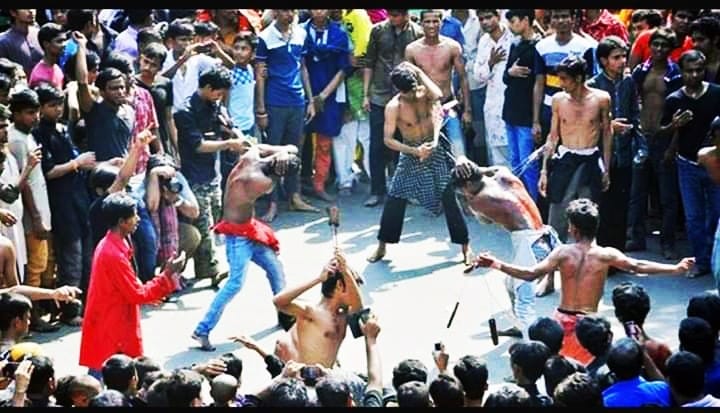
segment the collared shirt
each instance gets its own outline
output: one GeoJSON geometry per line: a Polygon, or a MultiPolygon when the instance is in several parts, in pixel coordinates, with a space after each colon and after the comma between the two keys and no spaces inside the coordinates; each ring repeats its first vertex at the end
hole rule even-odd
{"type": "MultiPolygon", "coordinates": [[[[73,241],[87,235],[89,231],[88,218],[90,199],[87,187],[87,173],[81,170],[67,172],[62,176],[52,179],[47,179],[47,189],[52,215],[52,224],[54,235],[64,240],[73,241]]],[[[42,154],[41,169],[46,176],[55,166],[67,163],[78,156],[78,150],[72,142],[65,126],[61,124],[41,119],[38,125],[32,132],[34,137],[42,146],[42,154]]]]}
{"type": "Polygon", "coordinates": [[[411,21],[398,32],[392,24],[389,19],[373,26],[370,36],[366,57],[366,67],[373,69],[369,92],[370,103],[384,107],[397,91],[392,85],[390,78],[390,73],[394,67],[405,60],[404,54],[408,44],[424,36],[422,28],[417,24],[411,21]]]}
{"type": "Polygon", "coordinates": [[[605,37],[612,35],[620,37],[627,44],[629,35],[627,28],[622,24],[616,16],[612,14],[606,9],[602,9],[601,13],[595,21],[590,21],[586,18],[581,24],[581,29],[599,42],[605,37]]]}
{"type": "Polygon", "coordinates": [[[557,92],[561,91],[560,82],[556,69],[560,62],[565,58],[571,55],[583,57],[587,64],[587,78],[594,76],[596,67],[594,57],[593,44],[587,39],[577,34],[573,33],[570,41],[562,45],[557,42],[555,34],[545,37],[536,44],[536,48],[538,53],[538,61],[536,62],[537,74],[545,75],[544,104],[549,107],[552,105],[552,96],[557,92]]]}
{"type": "MultiPolygon", "coordinates": [[[[159,134],[164,145],[170,145],[169,119],[167,116],[167,109],[173,107],[173,88],[172,81],[168,78],[158,75],[154,78],[152,85],[147,85],[142,82],[138,74],[136,78],[137,85],[149,91],[152,97],[158,122],[159,134]]],[[[166,152],[170,152],[167,146],[165,148],[166,152]]]]}
{"type": "MultiPolygon", "coordinates": [[[[47,229],[51,229],[51,211],[47,191],[47,185],[41,168],[33,168],[28,177],[28,184],[30,188],[35,205],[39,214],[42,225],[47,229]]],[[[36,149],[39,146],[36,140],[30,133],[25,133],[16,128],[12,123],[8,128],[8,146],[10,151],[17,161],[18,167],[21,172],[26,164],[28,154],[36,149]]],[[[30,214],[23,214],[23,225],[26,232],[30,232],[32,225],[32,219],[30,214]]]]}
{"type": "MultiPolygon", "coordinates": [[[[152,96],[149,91],[141,87],[133,87],[134,96],[133,105],[135,109],[135,123],[132,136],[136,136],[144,130],[149,129],[158,128],[158,120],[154,103],[152,96]]],[[[135,169],[135,173],[144,173],[146,169],[147,164],[150,154],[150,150],[148,145],[146,145],[138,158],[135,169]]],[[[127,145],[129,150],[133,140],[127,145]]]]}
{"type": "MultiPolygon", "coordinates": [[[[183,109],[190,98],[197,90],[199,85],[199,78],[200,74],[216,65],[220,64],[220,60],[204,54],[196,54],[188,59],[175,73],[172,79],[173,91],[173,113],[183,109]]],[[[164,72],[175,64],[175,60],[172,51],[168,51],[162,70],[164,72]]]]}
{"type": "Polygon", "coordinates": [[[455,17],[447,13],[442,19],[441,23],[440,34],[441,35],[451,38],[459,43],[464,54],[465,40],[463,30],[463,25],[461,21],[455,17]]]}
{"type": "Polygon", "coordinates": [[[270,106],[291,107],[304,107],[306,99],[301,70],[302,60],[308,51],[308,38],[306,30],[296,24],[290,24],[290,32],[288,40],[284,39],[282,34],[278,29],[275,21],[260,33],[255,56],[256,61],[266,63],[267,73],[265,96],[265,103],[270,106]]]}
{"type": "Polygon", "coordinates": [[[118,34],[115,41],[114,51],[124,53],[130,56],[134,60],[138,58],[138,49],[137,38],[138,30],[131,25],[129,25],[125,30],[118,34]]]}
{"type": "Polygon", "coordinates": [[[613,136],[611,165],[618,167],[623,168],[632,166],[633,150],[631,134],[636,133],[639,125],[639,100],[634,82],[630,76],[623,76],[619,79],[610,79],[604,71],[589,80],[588,86],[609,92],[611,99],[611,111],[613,119],[623,118],[627,119],[627,123],[631,123],[634,128],[623,134],[617,134],[613,136]]]}
{"type": "Polygon", "coordinates": [[[663,407],[669,407],[671,404],[671,399],[670,390],[668,384],[662,381],[647,381],[643,378],[639,376],[631,379],[622,381],[618,381],[602,392],[605,407],[641,407],[645,405],[657,405],[663,407]]]}
{"type": "MultiPolygon", "coordinates": [[[[503,82],[503,74],[509,59],[505,59],[497,63],[490,70],[489,61],[490,54],[493,49],[500,47],[508,53],[514,37],[511,31],[502,25],[499,26],[502,32],[497,41],[492,38],[489,33],[484,33],[480,38],[477,48],[477,53],[474,64],[473,74],[480,87],[488,86],[488,95],[500,93],[504,93],[505,85],[503,82]],[[492,88],[495,92],[490,92],[492,88]]],[[[500,110],[502,109],[502,105],[500,105],[500,110]]]]}
{"type": "MultiPolygon", "coordinates": [[[[670,59],[668,58],[666,69],[663,79],[665,83],[665,97],[682,87],[682,74],[678,65],[670,59]]],[[[642,90],[644,82],[653,65],[652,59],[648,58],[647,60],[635,67],[632,73],[632,78],[638,90],[639,96],[642,96],[642,90]]]]}
{"type": "Polygon", "coordinates": [[[28,33],[24,33],[13,26],[0,35],[0,57],[5,57],[14,62],[21,64],[28,78],[29,78],[33,68],[42,58],[44,54],[37,38],[38,30],[36,27],[28,27],[28,33]]]}

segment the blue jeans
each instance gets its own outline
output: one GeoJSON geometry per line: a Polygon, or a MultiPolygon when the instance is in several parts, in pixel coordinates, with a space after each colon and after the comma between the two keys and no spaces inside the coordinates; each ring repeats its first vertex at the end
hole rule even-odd
{"type": "MultiPolygon", "coordinates": [[[[506,131],[508,143],[508,151],[510,156],[511,168],[514,170],[518,169],[528,158],[534,150],[534,143],[531,127],[516,126],[506,123],[506,131]]],[[[532,165],[528,167],[520,177],[533,200],[537,201],[538,197],[538,188],[539,170],[537,161],[533,161],[532,165]]]]}
{"type": "Polygon", "coordinates": [[[515,319],[515,326],[522,330],[524,335],[527,337],[527,330],[529,326],[535,319],[535,294],[533,282],[520,280],[506,275],[505,286],[511,301],[512,307],[512,312],[515,319]]]}
{"type": "Polygon", "coordinates": [[[460,115],[452,109],[443,120],[443,124],[442,131],[449,140],[452,147],[452,154],[456,157],[466,154],[465,147],[464,136],[462,128],[460,115]]]}
{"type": "Polygon", "coordinates": [[[696,261],[696,266],[701,270],[710,270],[713,239],[720,214],[720,189],[711,180],[705,169],[682,158],[677,157],[677,166],[680,192],[686,220],[685,224],[687,233],[696,261]]]}
{"type": "Polygon", "coordinates": [[[226,248],[227,258],[230,268],[229,278],[216,295],[203,319],[197,326],[194,333],[200,336],[207,336],[217,324],[226,306],[243,287],[249,261],[254,262],[264,270],[269,281],[273,294],[280,292],[285,286],[284,272],[275,252],[269,247],[239,236],[226,235],[226,248]]]}
{"type": "Polygon", "coordinates": [[[147,282],[153,278],[156,265],[158,248],[158,241],[156,232],[151,218],[148,211],[145,207],[138,206],[137,211],[140,218],[136,231],[132,235],[132,239],[134,246],[138,272],[138,276],[143,282],[147,282]]]}
{"type": "Polygon", "coordinates": [[[714,242],[712,252],[711,263],[711,267],[714,278],[718,292],[720,293],[720,225],[718,225],[716,229],[714,242]]]}
{"type": "Polygon", "coordinates": [[[472,126],[475,133],[472,144],[468,149],[469,157],[471,160],[481,166],[488,165],[487,153],[486,134],[484,119],[484,108],[486,97],[487,87],[470,90],[472,113],[472,126]]]}

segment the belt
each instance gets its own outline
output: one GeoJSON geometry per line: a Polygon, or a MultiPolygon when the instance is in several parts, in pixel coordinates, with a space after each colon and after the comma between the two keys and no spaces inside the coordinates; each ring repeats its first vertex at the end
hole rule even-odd
{"type": "Polygon", "coordinates": [[[588,314],[582,311],[576,311],[563,309],[558,307],[557,310],[559,312],[565,314],[574,316],[581,315],[586,315],[588,314]]]}

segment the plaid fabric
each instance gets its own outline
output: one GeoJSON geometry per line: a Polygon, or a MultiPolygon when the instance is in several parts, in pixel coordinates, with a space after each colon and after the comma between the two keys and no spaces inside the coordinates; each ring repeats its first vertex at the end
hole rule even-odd
{"type": "Polygon", "coordinates": [[[233,68],[231,73],[232,77],[232,82],[233,86],[247,84],[254,82],[254,73],[252,73],[250,69],[244,69],[237,66],[233,68]]]}
{"type": "MultiPolygon", "coordinates": [[[[141,87],[134,87],[134,99],[133,106],[136,112],[135,126],[132,134],[133,138],[139,133],[146,129],[158,128],[159,125],[152,96],[147,90],[141,87]]],[[[136,174],[145,172],[150,153],[149,146],[145,146],[144,150],[140,155],[137,162],[135,170],[136,174]]],[[[128,147],[131,147],[133,139],[131,139],[128,147]]]]}
{"type": "Polygon", "coordinates": [[[157,256],[157,260],[161,265],[174,256],[178,250],[179,242],[179,225],[176,207],[168,204],[161,200],[161,204],[157,211],[150,213],[156,233],[158,234],[158,240],[159,246],[157,256]]]}
{"type": "MultiPolygon", "coordinates": [[[[442,195],[451,178],[451,171],[454,166],[454,162],[451,157],[451,147],[448,139],[441,135],[438,145],[433,151],[430,157],[421,162],[417,157],[401,153],[399,159],[395,173],[390,184],[388,194],[397,198],[410,199],[415,199],[425,208],[434,214],[439,215],[442,211],[442,195]]],[[[416,144],[405,143],[409,145],[419,146],[423,142],[416,144]]]]}

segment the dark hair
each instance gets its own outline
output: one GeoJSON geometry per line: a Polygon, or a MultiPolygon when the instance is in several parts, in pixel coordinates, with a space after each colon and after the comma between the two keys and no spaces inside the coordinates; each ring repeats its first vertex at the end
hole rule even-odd
{"type": "Polygon", "coordinates": [[[101,70],[98,75],[95,84],[99,90],[104,91],[108,83],[117,79],[125,79],[125,74],[116,68],[112,67],[108,67],[101,70]]]}
{"type": "Polygon", "coordinates": [[[707,16],[703,16],[691,22],[689,30],[689,33],[699,32],[710,39],[717,41],[717,39],[720,35],[720,21],[716,18],[707,16]]]}
{"type": "Polygon", "coordinates": [[[649,43],[651,44],[654,40],[659,38],[666,41],[671,45],[670,49],[677,47],[678,43],[677,35],[670,29],[666,27],[659,27],[655,30],[654,30],[650,36],[649,43]]]}
{"type": "Polygon", "coordinates": [[[593,377],[586,373],[577,372],[570,375],[557,385],[554,391],[553,396],[556,405],[564,407],[603,407],[603,396],[599,385],[593,377]]]}
{"type": "Polygon", "coordinates": [[[119,391],[126,394],[130,388],[131,380],[137,375],[135,367],[134,360],[128,356],[123,354],[115,354],[105,360],[102,366],[102,374],[103,382],[107,389],[111,389],[119,391]]]}
{"type": "Polygon", "coordinates": [[[4,90],[9,91],[11,87],[12,83],[12,79],[4,73],[0,73],[0,90],[4,90]]]}
{"type": "Polygon", "coordinates": [[[573,225],[578,231],[581,237],[588,239],[594,239],[596,235],[599,223],[599,214],[597,204],[586,198],[582,198],[571,201],[568,205],[566,212],[569,223],[573,225]]]}
{"type": "Polygon", "coordinates": [[[241,377],[243,368],[243,364],[242,359],[235,355],[234,353],[229,352],[221,355],[220,358],[226,365],[226,369],[225,373],[235,377],[239,382],[241,377]]]}
{"type": "Polygon", "coordinates": [[[119,168],[107,162],[99,162],[89,175],[89,183],[90,189],[94,190],[97,189],[106,190],[113,184],[119,173],[119,168]]]}
{"type": "Polygon", "coordinates": [[[650,28],[656,28],[660,26],[663,21],[662,14],[656,9],[637,9],[632,12],[631,18],[631,22],[634,23],[644,20],[650,28]]]}
{"type": "Polygon", "coordinates": [[[464,407],[464,394],[462,386],[456,378],[445,374],[441,374],[429,385],[429,392],[436,407],[464,407]]]}
{"type": "Polygon", "coordinates": [[[397,13],[400,14],[407,14],[409,13],[409,9],[387,9],[388,15],[397,13]]]}
{"type": "Polygon", "coordinates": [[[277,177],[286,176],[292,176],[296,174],[300,168],[301,161],[299,157],[295,155],[290,155],[288,160],[286,169],[284,174],[282,175],[278,172],[277,167],[277,163],[273,162],[263,162],[261,168],[262,172],[267,176],[273,176],[277,177]]]}
{"type": "Polygon", "coordinates": [[[232,74],[227,68],[220,66],[213,66],[213,67],[204,71],[199,78],[199,87],[202,88],[208,85],[212,90],[229,89],[232,85],[232,74]]]}
{"type": "Polygon", "coordinates": [[[680,345],[679,346],[680,350],[693,352],[701,358],[706,366],[711,364],[714,359],[714,347],[717,339],[717,335],[713,335],[713,330],[709,323],[703,319],[698,317],[687,317],[681,321],[678,333],[680,345]]]}
{"type": "Polygon", "coordinates": [[[111,389],[106,389],[101,392],[89,401],[89,407],[132,407],[130,400],[126,395],[121,392],[117,390],[111,389]]]}
{"type": "Polygon", "coordinates": [[[134,72],[133,62],[131,57],[125,53],[121,52],[111,52],[102,62],[101,68],[105,69],[110,68],[114,68],[120,71],[125,75],[132,75],[134,72]]]}
{"type": "Polygon", "coordinates": [[[611,35],[603,37],[597,46],[596,51],[596,55],[597,59],[603,58],[608,59],[613,50],[620,49],[627,52],[628,48],[627,43],[618,36],[611,35]]]}
{"type": "Polygon", "coordinates": [[[109,194],[102,202],[101,210],[108,226],[108,227],[112,228],[118,225],[120,220],[132,218],[136,213],[137,201],[126,193],[120,192],[109,194]]]}
{"type": "Polygon", "coordinates": [[[45,82],[41,82],[34,90],[37,94],[40,105],[43,105],[52,102],[64,102],[64,92],[50,84],[45,82]]]}
{"type": "Polygon", "coordinates": [[[169,407],[189,407],[194,399],[200,397],[200,393],[202,388],[203,378],[200,374],[191,370],[179,369],[174,371],[168,383],[166,390],[166,394],[169,407]]]}
{"type": "Polygon", "coordinates": [[[15,293],[5,292],[0,294],[0,331],[7,331],[10,327],[13,320],[24,317],[26,313],[32,311],[32,303],[30,299],[25,296],[15,293]]]}
{"type": "Polygon", "coordinates": [[[14,80],[16,77],[16,72],[19,65],[9,59],[4,57],[0,57],[0,73],[4,73],[9,77],[14,80]]]}
{"type": "MultiPolygon", "coordinates": [[[[173,373],[163,370],[156,370],[152,371],[148,371],[145,373],[143,378],[139,380],[138,388],[149,390],[152,385],[156,382],[162,379],[167,379],[171,377],[173,373]]],[[[136,367],[139,373],[139,369],[137,364],[136,363],[136,367]]],[[[147,397],[147,391],[146,393],[146,399],[147,397]]]]}
{"type": "Polygon", "coordinates": [[[257,36],[253,33],[243,33],[235,36],[233,40],[233,45],[239,42],[246,41],[254,52],[256,49],[259,41],[258,40],[257,36]]]}
{"type": "Polygon", "coordinates": [[[553,355],[546,362],[543,370],[543,374],[545,385],[547,395],[552,395],[558,384],[570,375],[578,371],[577,366],[564,357],[559,355],[553,355]]]}
{"type": "Polygon", "coordinates": [[[425,382],[415,381],[411,381],[402,384],[397,389],[397,402],[399,407],[432,407],[428,387],[425,382]]]}
{"type": "Polygon", "coordinates": [[[396,390],[404,383],[415,381],[426,382],[427,378],[427,368],[420,360],[414,359],[405,359],[398,364],[393,370],[393,375],[392,382],[393,386],[396,390]]]}
{"type": "Polygon", "coordinates": [[[40,105],[37,93],[31,89],[27,88],[24,88],[17,91],[10,96],[9,101],[9,108],[12,114],[17,113],[23,111],[27,109],[38,109],[40,105]]]}
{"type": "Polygon", "coordinates": [[[136,40],[138,46],[142,45],[146,45],[156,43],[162,44],[163,39],[161,34],[156,28],[152,27],[144,27],[138,31],[137,35],[136,40]]]}
{"type": "Polygon", "coordinates": [[[72,381],[68,384],[68,392],[70,397],[76,394],[83,394],[87,397],[95,397],[102,389],[102,384],[98,379],[88,374],[84,374],[82,375],[74,376],[72,381]]]}
{"type": "Polygon", "coordinates": [[[562,72],[574,78],[580,76],[583,82],[586,78],[587,70],[587,63],[583,57],[574,55],[569,55],[562,60],[556,67],[556,73],[560,73],[562,72]]]}
{"type": "Polygon", "coordinates": [[[138,25],[142,24],[146,22],[148,18],[152,16],[153,10],[151,9],[124,9],[125,16],[126,16],[130,25],[138,25]]]}
{"type": "Polygon", "coordinates": [[[404,65],[401,64],[394,67],[391,72],[390,75],[392,83],[399,91],[404,93],[414,90],[418,85],[418,80],[416,75],[411,69],[404,65]]]}
{"type": "Polygon", "coordinates": [[[554,14],[561,11],[569,11],[572,19],[576,19],[576,17],[578,14],[578,9],[549,9],[549,12],[551,19],[553,15],[554,14]]]}
{"type": "Polygon", "coordinates": [[[152,42],[148,44],[142,49],[141,54],[150,59],[156,60],[160,61],[161,66],[164,61],[167,55],[167,49],[161,44],[152,42]]]}
{"type": "Polygon", "coordinates": [[[172,21],[169,25],[165,34],[166,39],[174,39],[178,37],[185,36],[194,36],[194,28],[191,20],[187,18],[180,18],[172,21]]]}
{"type": "Polygon", "coordinates": [[[304,407],[309,406],[310,402],[304,382],[296,378],[285,378],[272,385],[269,395],[263,406],[272,407],[304,407]]]}
{"type": "MultiPolygon", "coordinates": [[[[167,391],[171,384],[172,377],[172,373],[163,374],[159,372],[157,379],[149,386],[145,396],[145,401],[149,407],[169,407],[169,403],[167,391]]],[[[156,372],[150,373],[155,375],[156,372]]]]}
{"type": "Polygon", "coordinates": [[[510,363],[518,366],[522,371],[524,377],[533,383],[538,380],[542,374],[546,361],[550,356],[550,352],[548,348],[544,343],[537,341],[522,341],[516,343],[511,347],[510,354],[510,363]]]}
{"type": "MultiPolygon", "coordinates": [[[[75,71],[76,64],[77,58],[77,53],[69,57],[65,63],[63,67],[63,71],[65,76],[68,80],[72,81],[76,80],[75,71]]],[[[87,69],[89,71],[94,71],[99,69],[100,63],[100,57],[95,51],[88,49],[86,52],[85,57],[87,69]]]]}
{"type": "Polygon", "coordinates": [[[673,390],[681,395],[689,398],[693,398],[704,395],[705,379],[705,367],[702,359],[697,355],[688,351],[679,351],[670,356],[666,362],[666,373],[667,381],[673,390]]]}
{"type": "Polygon", "coordinates": [[[48,382],[53,379],[55,374],[52,360],[48,357],[43,355],[33,355],[28,358],[32,362],[33,369],[27,389],[27,395],[36,395],[45,394],[50,395],[48,386],[48,382]]]}
{"type": "Polygon", "coordinates": [[[334,376],[325,376],[316,383],[315,388],[317,396],[320,406],[325,407],[347,407],[347,403],[351,396],[351,392],[350,388],[346,382],[334,376]]]}
{"type": "Polygon", "coordinates": [[[592,354],[597,357],[607,353],[611,344],[612,336],[611,325],[605,318],[598,316],[587,316],[580,319],[575,326],[575,333],[580,344],[592,354]]]}
{"type": "Polygon", "coordinates": [[[534,340],[542,342],[547,346],[551,354],[558,354],[562,346],[564,331],[559,322],[549,317],[538,317],[528,328],[528,336],[530,340],[534,340]]]}
{"type": "Polygon", "coordinates": [[[649,312],[651,307],[649,295],[642,286],[630,281],[625,281],[615,287],[612,292],[612,299],[615,315],[621,323],[631,321],[642,327],[649,312]]]}
{"type": "Polygon", "coordinates": [[[706,58],[704,54],[700,51],[695,49],[690,49],[683,52],[678,60],[678,64],[681,69],[684,69],[686,63],[689,63],[699,61],[704,65],[706,62],[706,58]]]}
{"type": "Polygon", "coordinates": [[[607,365],[611,372],[615,374],[617,381],[623,381],[639,376],[642,368],[643,360],[643,351],[639,344],[631,338],[623,337],[612,344],[609,353],[608,351],[607,365]]]}
{"type": "Polygon", "coordinates": [[[95,9],[69,9],[66,14],[66,19],[65,30],[70,31],[82,31],[88,23],[92,23],[97,13],[95,9]]]}
{"type": "Polygon", "coordinates": [[[509,22],[513,17],[517,17],[521,20],[527,18],[529,23],[532,24],[535,18],[535,13],[534,9],[510,9],[505,13],[505,17],[509,22]]]}
{"type": "Polygon", "coordinates": [[[334,275],[327,277],[327,279],[321,283],[321,292],[324,297],[328,298],[332,298],[338,283],[342,284],[343,287],[345,287],[345,282],[342,273],[338,271],[334,275]]]}
{"type": "Polygon", "coordinates": [[[424,15],[432,13],[433,14],[439,14],[439,18],[442,20],[444,12],[442,9],[421,9],[419,13],[419,18],[421,22],[424,18],[424,15]]]}
{"type": "Polygon", "coordinates": [[[686,317],[698,317],[703,319],[709,323],[713,331],[714,336],[717,336],[720,329],[720,298],[718,295],[711,293],[700,293],[690,298],[686,310],[686,317]]]}
{"type": "Polygon", "coordinates": [[[49,22],[42,25],[37,34],[38,41],[41,47],[44,51],[44,42],[50,42],[57,37],[63,35],[64,37],[64,32],[62,27],[54,22],[49,22]]]}
{"type": "Polygon", "coordinates": [[[471,355],[466,355],[457,361],[453,369],[453,373],[458,379],[462,385],[467,398],[474,400],[481,400],[487,387],[488,375],[488,370],[485,362],[479,357],[471,355]]]}
{"type": "Polygon", "coordinates": [[[219,31],[219,27],[215,23],[211,21],[205,22],[195,22],[193,25],[195,35],[204,37],[209,36],[216,35],[219,31]]]}
{"type": "Polygon", "coordinates": [[[482,14],[489,13],[491,13],[496,16],[499,17],[500,15],[499,9],[476,9],[476,13],[478,16],[482,14]]]}
{"type": "Polygon", "coordinates": [[[533,404],[532,400],[528,392],[524,389],[514,384],[505,384],[498,389],[488,395],[483,407],[487,408],[506,407],[531,407],[533,404]]]}
{"type": "Polygon", "coordinates": [[[72,383],[75,379],[76,375],[66,375],[57,379],[56,378],[56,383],[55,390],[53,394],[57,405],[64,407],[73,407],[70,388],[72,383]]]}
{"type": "Polygon", "coordinates": [[[179,169],[174,159],[169,154],[163,153],[156,153],[149,156],[147,163],[146,170],[146,175],[149,176],[150,172],[154,169],[158,167],[168,166],[175,169],[179,169]]]}

